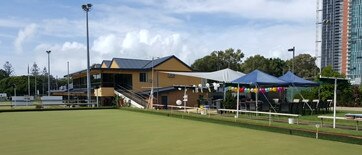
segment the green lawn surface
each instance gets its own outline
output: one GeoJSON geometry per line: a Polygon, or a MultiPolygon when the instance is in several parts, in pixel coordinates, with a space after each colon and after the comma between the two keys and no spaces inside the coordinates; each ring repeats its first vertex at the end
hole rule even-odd
{"type": "Polygon", "coordinates": [[[294,155],[303,154],[341,154],[356,155],[362,153],[362,147],[359,145],[288,135],[223,125],[189,120],[122,110],[82,110],[80,111],[59,111],[0,113],[0,154],[104,154],[279,154],[294,155]]]}

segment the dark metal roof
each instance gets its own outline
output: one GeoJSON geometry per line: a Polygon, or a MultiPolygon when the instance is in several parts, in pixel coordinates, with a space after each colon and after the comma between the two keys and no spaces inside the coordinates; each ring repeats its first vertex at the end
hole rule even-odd
{"type": "Polygon", "coordinates": [[[154,59],[153,61],[151,60],[132,59],[122,58],[114,58],[113,60],[118,64],[120,68],[118,69],[142,69],[146,70],[156,66],[162,63],[175,56],[171,55],[173,56],[161,57],[163,58],[154,59]]]}
{"type": "MultiPolygon", "coordinates": [[[[125,70],[149,70],[153,68],[151,67],[156,67],[166,61],[172,58],[174,58],[179,61],[191,70],[193,69],[175,56],[173,55],[170,56],[168,56],[156,59],[152,60],[133,59],[125,58],[113,58],[112,61],[108,60],[104,60],[103,59],[102,64],[104,63],[107,65],[107,69],[112,70],[116,70],[120,69],[125,70]],[[121,68],[110,68],[111,64],[114,60],[120,67],[121,68]]],[[[103,70],[105,69],[100,67],[102,66],[92,66],[91,70],[103,70]]],[[[75,74],[78,74],[86,72],[86,69],[79,71],[70,74],[71,76],[75,74]]],[[[67,75],[63,76],[66,77],[67,75]]]]}
{"type": "Polygon", "coordinates": [[[157,66],[162,63],[173,57],[176,57],[172,55],[173,56],[169,56],[156,59],[152,62],[152,60],[150,60],[150,62],[145,66],[142,68],[149,69],[153,67],[157,66]]]}
{"type": "Polygon", "coordinates": [[[150,62],[149,61],[149,60],[132,59],[120,58],[114,58],[113,60],[117,63],[120,68],[118,69],[141,69],[150,62]]]}
{"type": "Polygon", "coordinates": [[[101,64],[94,64],[90,67],[93,68],[101,68],[101,64]]]}

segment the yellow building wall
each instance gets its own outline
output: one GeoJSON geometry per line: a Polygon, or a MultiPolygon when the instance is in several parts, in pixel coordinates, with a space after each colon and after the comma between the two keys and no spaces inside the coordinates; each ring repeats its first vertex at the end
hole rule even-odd
{"type": "Polygon", "coordinates": [[[163,63],[155,67],[154,70],[158,70],[161,71],[159,70],[168,71],[191,71],[191,69],[190,68],[186,66],[175,58],[172,58],[163,63]]]}
{"type": "Polygon", "coordinates": [[[168,73],[164,73],[160,71],[156,72],[157,76],[155,77],[158,79],[155,79],[158,87],[163,87],[177,85],[197,85],[201,83],[201,78],[192,77],[179,75],[174,75],[174,77],[169,77],[169,75],[168,73]]]}
{"type": "MultiPolygon", "coordinates": [[[[151,87],[152,86],[151,81],[145,82],[141,82],[139,81],[140,75],[140,73],[144,73],[141,71],[133,70],[122,70],[124,71],[118,70],[106,70],[101,73],[121,74],[131,74],[132,76],[132,85],[133,91],[137,91],[136,92],[140,91],[149,90],[151,87]]],[[[147,71],[149,72],[144,72],[147,73],[148,79],[151,79],[151,71],[147,71]]],[[[156,83],[154,83],[154,88],[156,85],[156,83]]],[[[156,80],[156,75],[155,78],[156,80]]]]}
{"type": "Polygon", "coordinates": [[[114,61],[116,60],[112,60],[110,68],[116,68],[116,69],[120,68],[116,62],[114,61]]]}
{"type": "MultiPolygon", "coordinates": [[[[172,58],[154,68],[154,87],[164,87],[176,85],[196,85],[202,82],[200,78],[198,78],[185,76],[175,75],[174,78],[170,78],[167,73],[163,73],[161,72],[168,71],[182,71],[184,72],[191,71],[189,67],[186,66],[175,58],[172,58]]],[[[103,73],[124,74],[132,74],[132,83],[133,91],[137,92],[151,89],[152,83],[152,71],[150,70],[145,71],[133,70],[105,70],[101,72],[103,73]],[[140,73],[146,73],[147,75],[147,82],[140,82],[140,73]]],[[[117,67],[115,62],[112,62],[111,68],[116,67],[117,67]]]]}
{"type": "MultiPolygon", "coordinates": [[[[176,75],[172,78],[168,77],[168,73],[161,73],[167,71],[181,71],[186,72],[191,70],[181,62],[174,58],[172,58],[154,68],[154,88],[160,87],[164,87],[176,85],[196,85],[202,82],[200,78],[190,77],[186,76],[176,75]]],[[[152,85],[152,71],[150,70],[145,71],[137,70],[118,70],[114,69],[114,70],[105,69],[103,70],[99,70],[91,71],[91,75],[96,74],[102,73],[119,74],[132,74],[132,83],[133,91],[137,92],[141,91],[150,90],[152,85]],[[140,82],[140,73],[144,73],[142,72],[147,73],[147,82],[140,82]]],[[[110,89],[105,89],[104,94],[102,89],[102,96],[109,96],[107,95],[113,96],[114,92],[110,89]]],[[[115,61],[112,61],[110,68],[120,68],[115,61]]],[[[83,74],[73,75],[73,78],[77,78],[86,76],[86,73],[81,73],[83,74]]]]}
{"type": "Polygon", "coordinates": [[[106,64],[104,62],[101,66],[101,68],[107,68],[106,64]]]}
{"type": "Polygon", "coordinates": [[[100,87],[99,89],[95,89],[94,95],[97,95],[98,92],[98,96],[105,97],[113,97],[114,95],[114,88],[112,87],[100,87]]]}

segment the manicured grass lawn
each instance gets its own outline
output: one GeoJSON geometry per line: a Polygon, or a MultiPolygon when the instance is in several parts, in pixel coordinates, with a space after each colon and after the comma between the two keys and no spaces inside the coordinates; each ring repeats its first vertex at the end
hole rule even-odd
{"type": "Polygon", "coordinates": [[[0,113],[0,154],[266,154],[291,154],[295,155],[302,154],[349,154],[347,155],[360,154],[362,151],[362,147],[358,145],[294,136],[222,125],[155,115],[141,113],[121,110],[81,110],[79,111],[59,111],[37,112],[16,112],[0,113]]]}

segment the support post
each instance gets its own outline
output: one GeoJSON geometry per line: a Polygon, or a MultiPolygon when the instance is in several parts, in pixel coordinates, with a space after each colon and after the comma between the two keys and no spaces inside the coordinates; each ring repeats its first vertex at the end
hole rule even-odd
{"type": "Polygon", "coordinates": [[[236,114],[236,118],[240,117],[239,116],[239,100],[240,90],[239,92],[240,86],[238,82],[237,93],[237,106],[236,110],[237,108],[236,114]]]}
{"type": "Polygon", "coordinates": [[[337,93],[337,78],[335,78],[334,94],[334,101],[333,116],[333,128],[335,128],[336,124],[336,107],[337,93]]]}

